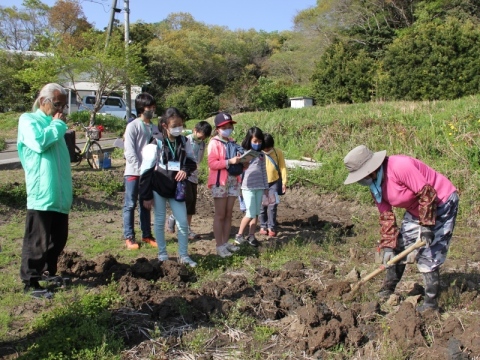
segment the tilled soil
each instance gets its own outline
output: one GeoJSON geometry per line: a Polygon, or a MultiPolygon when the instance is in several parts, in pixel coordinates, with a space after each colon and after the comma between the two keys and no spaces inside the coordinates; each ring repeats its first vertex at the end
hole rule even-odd
{"type": "MultiPolygon", "coordinates": [[[[480,324],[478,317],[480,307],[478,263],[470,263],[461,268],[452,269],[453,263],[442,272],[442,291],[456,298],[459,304],[456,311],[420,314],[414,310],[424,291],[415,268],[409,268],[396,293],[384,304],[365,292],[377,292],[382,281],[378,279],[352,299],[350,295],[351,283],[357,279],[354,264],[369,263],[373,255],[355,247],[355,226],[350,219],[361,210],[357,205],[339,199],[332,195],[318,195],[305,188],[292,188],[282,198],[278,215],[280,226],[278,236],[273,238],[259,236],[261,252],[279,248],[297,238],[312,246],[319,246],[327,231],[334,229],[343,249],[350,249],[349,254],[339,253],[335,262],[313,257],[306,263],[293,259],[276,271],[262,266],[256,257],[246,258],[243,268],[235,270],[226,269],[216,280],[199,282],[194,272],[177,263],[174,257],[162,264],[153,258],[138,257],[131,265],[123,263],[113,255],[105,254],[90,260],[79,253],[68,249],[62,254],[58,271],[72,279],[73,284],[84,284],[92,288],[108,284],[112,279],[117,281],[119,291],[125,301],[124,306],[114,312],[115,322],[123,326],[122,336],[128,348],[123,354],[123,359],[324,359],[328,358],[349,359],[480,359],[480,324]],[[259,341],[253,334],[253,326],[240,329],[230,326],[218,327],[218,319],[232,314],[247,315],[255,320],[257,326],[264,325],[277,329],[267,341],[259,341]],[[205,343],[201,354],[186,351],[182,346],[190,334],[202,327],[210,330],[209,340],[205,343]],[[161,335],[153,338],[151,330],[161,329],[161,335]],[[450,281],[456,277],[456,271],[465,275],[458,281],[450,281]]],[[[190,244],[189,253],[212,258],[215,251],[212,229],[213,202],[206,188],[200,186],[198,206],[192,229],[202,237],[190,244]]],[[[236,232],[242,215],[236,203],[232,233],[236,232]]],[[[120,216],[121,210],[117,209],[115,214],[96,214],[96,221],[108,221],[113,216],[120,216]]],[[[37,310],[24,308],[17,310],[19,314],[37,310]]]]}

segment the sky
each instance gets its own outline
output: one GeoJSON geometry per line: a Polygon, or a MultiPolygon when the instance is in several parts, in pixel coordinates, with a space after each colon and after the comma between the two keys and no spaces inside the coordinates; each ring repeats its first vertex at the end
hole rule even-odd
{"type": "MultiPolygon", "coordinates": [[[[293,18],[298,12],[316,5],[317,0],[204,0],[129,0],[130,14],[130,24],[140,20],[147,23],[158,22],[166,18],[169,14],[177,12],[186,12],[191,14],[196,21],[211,25],[227,26],[231,31],[241,29],[245,30],[254,29],[258,31],[263,30],[267,32],[289,30],[293,30],[293,18]]],[[[101,30],[107,27],[109,22],[112,0],[80,0],[85,15],[88,21],[94,24],[96,28],[101,30]]],[[[14,6],[22,8],[22,0],[1,0],[0,5],[6,7],[14,6]]],[[[115,18],[123,24],[124,20],[124,12],[115,14],[115,18]]],[[[55,5],[55,0],[42,0],[42,2],[50,6],[55,5]]],[[[124,9],[124,0],[117,0],[117,8],[124,9]]]]}

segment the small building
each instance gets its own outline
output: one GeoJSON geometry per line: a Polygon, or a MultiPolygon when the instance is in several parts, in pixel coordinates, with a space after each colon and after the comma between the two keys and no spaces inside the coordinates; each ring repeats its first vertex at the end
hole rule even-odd
{"type": "Polygon", "coordinates": [[[307,97],[293,97],[289,99],[291,104],[291,108],[300,108],[313,106],[313,98],[307,97]]]}

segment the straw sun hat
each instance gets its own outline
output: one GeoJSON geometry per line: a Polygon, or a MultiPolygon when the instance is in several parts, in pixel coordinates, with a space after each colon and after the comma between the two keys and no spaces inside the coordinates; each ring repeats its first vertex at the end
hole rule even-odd
{"type": "Polygon", "coordinates": [[[364,145],[360,145],[349,152],[344,159],[344,163],[346,167],[349,172],[349,174],[343,184],[351,184],[360,180],[364,178],[380,167],[384,160],[386,156],[386,150],[380,151],[374,153],[364,145]]]}

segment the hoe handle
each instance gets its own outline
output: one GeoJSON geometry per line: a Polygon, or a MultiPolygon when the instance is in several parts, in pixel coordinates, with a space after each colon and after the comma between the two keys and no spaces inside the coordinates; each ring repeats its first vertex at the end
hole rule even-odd
{"type": "Polygon", "coordinates": [[[405,257],[414,250],[426,245],[426,241],[417,241],[411,246],[404,250],[400,253],[388,261],[386,266],[382,264],[381,266],[363,278],[352,287],[352,292],[356,292],[360,287],[362,285],[385,270],[389,266],[395,264],[405,257]]]}

